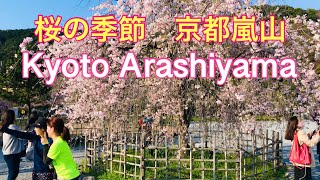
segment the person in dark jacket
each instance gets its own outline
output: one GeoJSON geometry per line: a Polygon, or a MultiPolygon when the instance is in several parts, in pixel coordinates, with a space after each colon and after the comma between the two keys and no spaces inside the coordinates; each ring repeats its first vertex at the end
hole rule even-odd
{"type": "MultiPolygon", "coordinates": [[[[32,142],[32,141],[29,140],[27,143],[26,145],[25,143],[26,149],[26,155],[23,159],[31,161],[35,160],[34,159],[34,146],[32,142]]],[[[30,117],[29,122],[28,120],[28,125],[27,125],[25,130],[28,132],[33,132],[35,127],[34,126],[35,121],[39,118],[37,111],[32,111],[30,117]]]]}
{"type": "MultiPolygon", "coordinates": [[[[42,137],[45,132],[46,134],[46,127],[47,119],[42,117],[39,117],[35,122],[33,125],[35,127],[33,132],[23,132],[15,130],[10,129],[4,126],[1,129],[1,131],[11,135],[17,138],[24,139],[26,139],[32,141],[34,145],[34,167],[32,176],[33,180],[52,180],[53,178],[53,170],[50,169],[49,165],[44,164],[43,159],[43,146],[41,142],[41,135],[42,137]]],[[[53,139],[49,139],[49,143],[51,144],[53,139]]]]}

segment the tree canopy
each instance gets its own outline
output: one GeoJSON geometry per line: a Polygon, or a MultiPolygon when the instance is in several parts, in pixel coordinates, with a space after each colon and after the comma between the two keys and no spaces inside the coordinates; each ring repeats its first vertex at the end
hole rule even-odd
{"type": "Polygon", "coordinates": [[[0,69],[0,97],[19,106],[27,105],[29,108],[29,113],[32,106],[39,106],[47,105],[50,98],[50,91],[51,87],[47,86],[40,82],[41,80],[36,77],[33,73],[30,73],[30,77],[27,79],[22,79],[22,64],[21,51],[20,47],[21,43],[26,43],[26,41],[30,41],[29,49],[35,52],[37,49],[35,38],[33,34],[34,29],[28,29],[24,30],[12,30],[0,31],[0,60],[1,64],[0,69]]]}

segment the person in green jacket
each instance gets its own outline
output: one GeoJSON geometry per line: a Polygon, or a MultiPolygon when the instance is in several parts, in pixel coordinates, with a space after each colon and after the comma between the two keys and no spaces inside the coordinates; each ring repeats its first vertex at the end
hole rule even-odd
{"type": "Polygon", "coordinates": [[[80,173],[78,169],[77,165],[73,158],[71,150],[67,142],[70,140],[70,134],[68,128],[65,127],[62,119],[54,117],[47,121],[47,132],[49,137],[53,139],[53,142],[49,149],[48,143],[48,139],[45,132],[41,138],[41,142],[44,146],[43,153],[43,160],[45,164],[52,164],[57,172],[58,179],[69,180],[76,180],[80,179],[80,173]]]}

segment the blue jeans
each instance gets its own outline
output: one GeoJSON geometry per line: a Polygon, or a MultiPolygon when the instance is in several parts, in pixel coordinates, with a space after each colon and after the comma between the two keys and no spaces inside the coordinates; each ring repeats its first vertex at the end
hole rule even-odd
{"type": "Polygon", "coordinates": [[[15,180],[17,177],[19,173],[19,169],[20,163],[21,153],[16,154],[4,155],[4,159],[7,165],[8,169],[8,175],[7,180],[15,180]]]}

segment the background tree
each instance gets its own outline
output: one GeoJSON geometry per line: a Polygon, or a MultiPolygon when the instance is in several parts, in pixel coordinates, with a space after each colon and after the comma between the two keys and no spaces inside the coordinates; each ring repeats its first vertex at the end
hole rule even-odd
{"type": "MultiPolygon", "coordinates": [[[[30,113],[32,107],[39,106],[47,106],[50,98],[50,91],[51,87],[45,85],[41,82],[42,80],[37,78],[33,72],[30,72],[30,75],[28,79],[22,79],[22,55],[21,51],[26,50],[25,47],[29,49],[31,53],[38,51],[38,46],[36,46],[36,42],[32,37],[22,38],[27,36],[32,36],[34,30],[30,29],[28,30],[18,30],[0,31],[0,38],[1,42],[0,49],[1,56],[0,56],[2,64],[0,71],[0,97],[19,106],[27,105],[30,113]]],[[[40,68],[44,71],[44,66],[40,68]]]]}
{"type": "Polygon", "coordinates": [[[72,80],[64,78],[65,85],[60,92],[64,98],[63,107],[71,111],[68,115],[71,121],[75,119],[82,121],[89,121],[97,125],[103,122],[102,118],[96,118],[96,114],[112,114],[111,120],[116,131],[122,116],[128,113],[129,107],[139,107],[136,113],[151,114],[155,117],[155,124],[159,123],[163,118],[170,117],[177,125],[174,131],[185,134],[193,118],[197,117],[213,117],[223,122],[240,122],[251,117],[258,118],[265,116],[275,119],[285,118],[294,113],[311,112],[317,105],[317,101],[314,95],[318,90],[319,77],[314,75],[315,68],[312,64],[318,61],[317,56],[319,52],[319,24],[302,15],[303,11],[298,9],[293,11],[302,14],[298,16],[291,11],[288,18],[286,14],[282,14],[277,10],[272,10],[270,6],[250,6],[250,1],[231,0],[227,3],[220,1],[208,1],[204,0],[195,2],[183,1],[131,1],[123,1],[104,3],[94,8],[100,14],[114,14],[118,18],[124,14],[130,15],[137,14],[147,17],[147,38],[134,44],[128,43],[120,43],[115,39],[110,39],[105,43],[97,43],[96,39],[89,37],[80,42],[65,40],[59,43],[54,43],[47,47],[49,56],[56,58],[67,57],[80,57],[81,53],[87,52],[91,58],[104,57],[110,61],[111,69],[110,76],[103,80],[90,80],[79,77],[72,80]],[[142,58],[151,57],[158,58],[163,56],[172,60],[178,57],[189,57],[190,51],[197,51],[197,56],[206,59],[209,51],[214,51],[221,59],[243,57],[247,59],[258,57],[280,59],[284,57],[291,57],[297,60],[300,78],[295,80],[280,79],[237,79],[229,76],[227,83],[223,86],[215,85],[215,79],[159,79],[154,76],[147,79],[137,79],[130,73],[126,79],[117,79],[119,69],[124,60],[125,55],[128,50],[135,52],[141,66],[145,65],[142,58]],[[287,43],[272,42],[262,43],[233,43],[229,40],[221,44],[198,42],[194,41],[187,43],[176,42],[174,38],[177,34],[174,17],[183,17],[187,12],[196,17],[202,17],[209,14],[236,15],[246,14],[250,16],[254,13],[257,17],[257,21],[262,20],[268,21],[269,12],[273,12],[280,18],[286,18],[286,28],[287,43]],[[307,84],[306,79],[311,80],[307,84]],[[311,101],[305,101],[307,97],[311,101]],[[83,110],[83,106],[88,110],[83,110]]]}
{"type": "MultiPolygon", "coordinates": [[[[320,83],[319,76],[315,73],[319,62],[319,36],[320,30],[319,23],[314,21],[306,15],[285,15],[286,11],[279,13],[280,9],[272,10],[268,7],[260,6],[250,6],[250,1],[243,0],[217,1],[208,0],[192,1],[169,1],[149,0],[143,1],[130,0],[114,2],[108,1],[94,8],[97,14],[114,14],[118,20],[123,14],[131,15],[136,14],[147,17],[147,37],[137,43],[121,43],[116,39],[110,38],[106,43],[97,43],[96,39],[88,36],[82,41],[69,40],[61,36],[62,40],[59,44],[55,42],[45,46],[46,56],[51,58],[53,62],[58,58],[80,58],[82,53],[87,53],[91,59],[102,57],[110,61],[110,75],[103,79],[85,79],[80,75],[74,79],[64,79],[61,75],[55,88],[57,96],[62,100],[56,107],[58,113],[65,113],[68,117],[71,124],[81,122],[90,122],[92,127],[101,127],[106,118],[110,124],[110,131],[119,131],[122,125],[129,120],[127,115],[152,114],[155,120],[154,125],[159,125],[162,120],[168,118],[172,121],[171,131],[185,135],[192,120],[199,119],[210,120],[212,117],[220,122],[237,124],[246,123],[248,119],[255,118],[283,119],[293,114],[300,114],[306,112],[313,118],[319,119],[319,102],[320,98],[319,87],[320,83]],[[126,54],[129,50],[134,52],[139,60],[140,67],[144,66],[143,58],[158,58],[163,57],[173,60],[178,57],[189,57],[190,51],[196,51],[199,58],[207,59],[208,53],[213,51],[221,59],[242,57],[250,60],[255,57],[280,59],[284,57],[296,58],[300,77],[296,79],[261,79],[237,79],[230,76],[224,86],[217,86],[215,82],[218,77],[214,79],[160,79],[154,76],[147,79],[137,79],[130,72],[125,79],[119,79],[118,75],[126,54]],[[231,16],[245,14],[249,16],[254,14],[257,18],[257,23],[261,20],[269,21],[269,12],[273,12],[279,18],[286,19],[286,43],[280,43],[276,41],[262,43],[249,42],[233,43],[229,39],[222,43],[209,43],[193,41],[186,43],[178,42],[173,39],[177,34],[176,24],[174,22],[174,17],[182,17],[186,14],[191,14],[195,17],[204,17],[210,14],[217,14],[231,16]]],[[[203,29],[200,25],[200,36],[203,29]]],[[[305,13],[298,9],[297,13],[305,13]]],[[[270,28],[267,22],[266,29],[270,28]]],[[[234,28],[230,23],[229,28],[234,28]]]]}
{"type": "Polygon", "coordinates": [[[6,110],[10,107],[10,105],[4,101],[0,100],[0,115],[1,117],[2,112],[6,110]]]}

